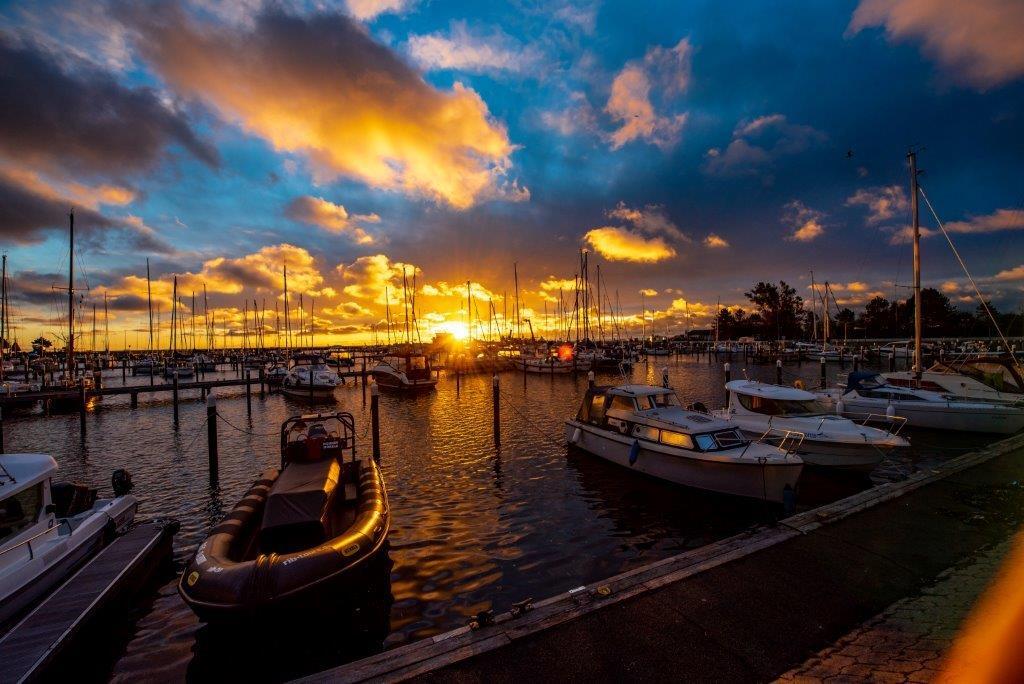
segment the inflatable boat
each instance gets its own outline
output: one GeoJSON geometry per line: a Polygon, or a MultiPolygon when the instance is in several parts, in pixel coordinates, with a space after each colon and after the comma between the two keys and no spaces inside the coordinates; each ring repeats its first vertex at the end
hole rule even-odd
{"type": "Polygon", "coordinates": [[[350,413],[297,415],[285,421],[281,429],[281,467],[266,470],[236,506],[211,532],[198,548],[179,580],[179,594],[200,618],[213,621],[255,617],[280,610],[320,606],[361,588],[362,569],[382,552],[389,529],[389,511],[384,481],[372,458],[356,458],[354,420],[350,413]]]}

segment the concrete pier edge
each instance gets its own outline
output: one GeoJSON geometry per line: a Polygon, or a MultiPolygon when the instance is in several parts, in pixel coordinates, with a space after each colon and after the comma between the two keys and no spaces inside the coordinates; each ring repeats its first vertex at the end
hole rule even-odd
{"type": "Polygon", "coordinates": [[[917,472],[902,481],[882,484],[851,496],[784,519],[773,526],[762,526],[704,546],[535,602],[531,610],[515,618],[510,612],[497,615],[494,624],[476,629],[462,627],[308,676],[297,681],[320,682],[399,681],[430,673],[480,654],[501,648],[523,638],[680,581],[803,535],[894,499],[1023,447],[1024,434],[1018,434],[978,450],[952,459],[938,466],[917,472]]]}

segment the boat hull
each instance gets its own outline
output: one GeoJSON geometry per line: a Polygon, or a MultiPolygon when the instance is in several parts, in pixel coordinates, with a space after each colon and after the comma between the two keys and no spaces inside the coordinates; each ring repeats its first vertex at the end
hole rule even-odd
{"type": "Polygon", "coordinates": [[[302,399],[325,400],[335,398],[334,391],[337,386],[331,385],[303,385],[291,384],[286,381],[280,384],[282,392],[290,397],[302,399]]]}
{"type": "MultiPolygon", "coordinates": [[[[940,402],[906,401],[893,403],[895,414],[906,419],[909,426],[914,427],[941,430],[998,434],[1013,434],[1024,429],[1024,408],[1001,407],[997,408],[979,406],[974,408],[963,402],[952,407],[940,402]]],[[[843,397],[846,413],[870,413],[885,415],[888,405],[885,401],[843,397]]]]}
{"type": "Polygon", "coordinates": [[[642,442],[634,463],[630,464],[630,455],[634,441],[632,437],[596,428],[578,421],[566,421],[566,439],[572,444],[589,453],[631,470],[674,483],[720,493],[781,503],[787,487],[794,492],[803,466],[800,460],[763,464],[752,461],[743,463],[691,458],[675,452],[642,442]]]}
{"type": "Polygon", "coordinates": [[[437,379],[432,377],[428,379],[409,381],[390,373],[373,371],[371,376],[380,389],[401,392],[426,392],[435,389],[437,384],[437,379]]]}

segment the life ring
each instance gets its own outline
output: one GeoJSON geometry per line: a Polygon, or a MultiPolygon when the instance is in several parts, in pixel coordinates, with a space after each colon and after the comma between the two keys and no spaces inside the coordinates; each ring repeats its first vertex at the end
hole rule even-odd
{"type": "Polygon", "coordinates": [[[803,380],[798,378],[793,383],[793,387],[802,391],[805,387],[803,380]]]}

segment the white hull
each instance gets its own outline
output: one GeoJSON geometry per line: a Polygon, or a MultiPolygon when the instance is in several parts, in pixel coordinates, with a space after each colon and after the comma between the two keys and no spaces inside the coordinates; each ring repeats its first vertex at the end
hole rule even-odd
{"type": "Polygon", "coordinates": [[[334,398],[335,385],[314,385],[311,387],[307,385],[288,384],[286,381],[281,387],[283,393],[293,397],[302,398],[315,398],[319,399],[334,398]]]}
{"type": "Polygon", "coordinates": [[[803,464],[798,458],[782,463],[760,464],[753,458],[743,463],[729,457],[717,458],[710,454],[700,454],[708,458],[697,458],[685,450],[642,441],[635,463],[630,464],[630,453],[634,442],[634,438],[591,426],[574,420],[566,421],[566,437],[569,442],[590,453],[623,467],[674,483],[720,493],[782,503],[786,486],[794,492],[803,464]],[[577,428],[580,432],[574,442],[577,428]]]}
{"type": "MultiPolygon", "coordinates": [[[[893,401],[892,405],[896,415],[907,419],[908,426],[944,430],[985,433],[1013,434],[1024,428],[1024,408],[996,408],[989,405],[972,406],[965,402],[948,403],[917,401],[893,401]]],[[[871,413],[884,415],[889,404],[883,400],[873,400],[860,397],[852,398],[843,397],[846,412],[857,414],[871,413]]]]}
{"type": "Polygon", "coordinates": [[[574,368],[578,372],[587,372],[590,368],[590,362],[579,362],[575,366],[570,362],[555,361],[551,362],[539,359],[528,359],[518,358],[514,360],[514,365],[517,370],[529,373],[546,374],[569,374],[573,372],[574,368]]]}

